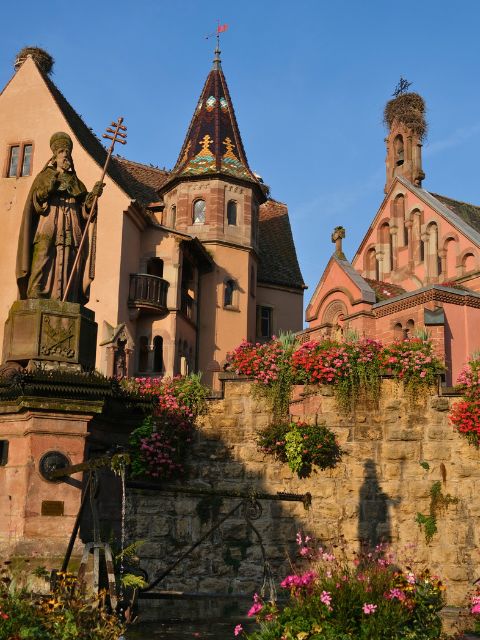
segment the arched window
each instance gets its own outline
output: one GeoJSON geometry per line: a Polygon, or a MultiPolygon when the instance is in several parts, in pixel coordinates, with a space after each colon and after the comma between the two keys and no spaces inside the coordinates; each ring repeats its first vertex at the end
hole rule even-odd
{"type": "Polygon", "coordinates": [[[204,224],[206,220],[206,204],[204,200],[200,199],[195,201],[193,211],[193,220],[194,224],[204,224]]]}
{"type": "Polygon", "coordinates": [[[410,319],[409,319],[406,324],[405,331],[404,329],[405,338],[410,338],[412,337],[415,326],[415,324],[414,320],[410,319]]]}
{"type": "Polygon", "coordinates": [[[445,266],[445,271],[442,275],[444,279],[454,278],[457,274],[456,264],[458,248],[458,241],[454,238],[448,238],[444,244],[445,266]]]}
{"type": "Polygon", "coordinates": [[[392,236],[390,232],[390,227],[388,222],[385,222],[380,228],[380,242],[381,242],[384,254],[384,264],[387,270],[392,272],[393,268],[393,241],[392,236]]]}
{"type": "Polygon", "coordinates": [[[463,258],[462,263],[462,268],[463,274],[465,274],[475,270],[476,268],[476,262],[475,257],[473,253],[466,253],[463,258]]]}
{"type": "Polygon", "coordinates": [[[397,225],[400,231],[400,237],[403,241],[403,246],[408,246],[408,227],[406,226],[405,205],[405,198],[401,193],[395,198],[394,205],[394,215],[396,219],[397,225]]]}
{"type": "Polygon", "coordinates": [[[379,263],[377,259],[376,252],[375,248],[371,248],[366,254],[365,265],[366,263],[366,276],[367,278],[379,280],[380,279],[379,268],[379,263]]]}
{"type": "Polygon", "coordinates": [[[403,331],[402,324],[400,323],[398,323],[394,325],[394,339],[397,340],[402,340],[403,338],[403,331]]]}
{"type": "Polygon", "coordinates": [[[176,207],[174,204],[171,208],[171,212],[170,219],[171,217],[170,224],[173,229],[174,227],[175,229],[176,221],[176,207]]]}
{"type": "Polygon", "coordinates": [[[404,161],[404,145],[403,138],[399,133],[394,140],[395,165],[399,166],[403,165],[404,161]]]}
{"type": "Polygon", "coordinates": [[[139,355],[138,368],[139,372],[144,372],[148,370],[148,357],[149,353],[148,342],[148,338],[145,336],[141,336],[139,342],[139,355]]]}
{"type": "Polygon", "coordinates": [[[160,336],[155,336],[153,343],[153,370],[156,372],[163,372],[163,338],[160,336]]]}
{"type": "Polygon", "coordinates": [[[427,250],[428,260],[428,267],[427,272],[430,277],[437,277],[441,271],[441,263],[438,252],[438,226],[434,221],[428,224],[427,230],[428,246],[427,250]]]}
{"type": "Polygon", "coordinates": [[[230,200],[227,205],[227,221],[228,225],[236,226],[237,224],[237,204],[234,200],[230,200]]]}
{"type": "Polygon", "coordinates": [[[224,295],[224,306],[226,307],[234,305],[234,295],[236,287],[234,280],[227,280],[225,284],[224,295]]]}

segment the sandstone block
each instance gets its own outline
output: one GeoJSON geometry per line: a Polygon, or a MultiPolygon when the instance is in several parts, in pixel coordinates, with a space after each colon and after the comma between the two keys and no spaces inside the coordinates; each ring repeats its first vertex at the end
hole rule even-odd
{"type": "Polygon", "coordinates": [[[377,440],[381,440],[383,437],[383,429],[381,424],[364,423],[366,424],[358,424],[354,427],[354,431],[353,436],[355,441],[368,440],[368,441],[377,440]]]}
{"type": "Polygon", "coordinates": [[[419,452],[420,454],[419,445],[415,442],[406,442],[400,441],[398,442],[387,442],[383,443],[382,450],[383,455],[386,460],[412,460],[419,459],[419,452]]]}
{"type": "Polygon", "coordinates": [[[431,408],[435,410],[440,412],[444,412],[449,410],[450,403],[448,398],[442,397],[433,397],[430,404],[431,408]]]}
{"type": "Polygon", "coordinates": [[[423,439],[423,429],[419,426],[412,427],[404,425],[399,425],[398,422],[395,424],[390,424],[386,425],[386,440],[405,441],[417,441],[423,439]]]}
{"type": "Polygon", "coordinates": [[[445,443],[428,442],[424,443],[422,451],[424,459],[428,462],[432,460],[437,461],[449,461],[451,458],[451,447],[445,443]]]}

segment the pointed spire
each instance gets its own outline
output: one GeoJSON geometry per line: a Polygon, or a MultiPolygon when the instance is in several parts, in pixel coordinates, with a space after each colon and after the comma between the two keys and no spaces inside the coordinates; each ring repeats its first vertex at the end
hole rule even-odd
{"type": "Polygon", "coordinates": [[[217,44],[212,68],[207,78],[177,161],[172,173],[172,180],[179,177],[198,176],[212,174],[223,174],[259,184],[257,179],[249,167],[224,74],[221,65],[219,40],[217,32],[217,44]]]}
{"type": "Polygon", "coordinates": [[[220,54],[221,54],[220,47],[220,36],[218,32],[217,31],[216,37],[217,41],[216,48],[214,52],[215,57],[213,61],[213,69],[218,71],[221,67],[221,63],[220,54]]]}

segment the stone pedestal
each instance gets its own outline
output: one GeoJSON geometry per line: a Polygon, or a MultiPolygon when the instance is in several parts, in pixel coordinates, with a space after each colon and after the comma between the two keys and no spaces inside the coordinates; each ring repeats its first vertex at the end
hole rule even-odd
{"type": "MultiPolygon", "coordinates": [[[[58,557],[64,554],[80,506],[82,473],[56,481],[48,481],[41,473],[42,460],[46,454],[59,453],[73,465],[101,455],[114,446],[127,446],[130,431],[140,425],[149,406],[142,397],[127,396],[115,383],[97,374],[54,369],[48,370],[21,371],[14,375],[0,378],[0,558],[6,559],[15,557],[44,558],[43,565],[60,567],[58,557]]],[[[121,497],[117,477],[106,470],[99,484],[100,518],[106,530],[114,532],[119,528],[121,497]]],[[[88,517],[82,523],[80,534],[83,543],[91,541],[88,517]]],[[[80,550],[81,544],[78,538],[75,552],[80,550]]]]}
{"type": "Polygon", "coordinates": [[[3,354],[3,363],[17,363],[23,366],[36,365],[45,368],[61,368],[83,370],[92,370],[95,366],[95,359],[97,328],[93,312],[79,304],[47,299],[29,299],[13,302],[5,327],[3,354]]]}

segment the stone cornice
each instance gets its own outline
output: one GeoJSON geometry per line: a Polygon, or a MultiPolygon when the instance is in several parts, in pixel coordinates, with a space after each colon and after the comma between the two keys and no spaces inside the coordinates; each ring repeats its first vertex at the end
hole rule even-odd
{"type": "Polygon", "coordinates": [[[385,301],[378,303],[372,307],[375,317],[379,318],[399,312],[417,306],[426,304],[430,302],[437,302],[480,308],[480,295],[473,292],[463,291],[445,287],[434,286],[425,289],[404,294],[390,301],[385,301]]]}

